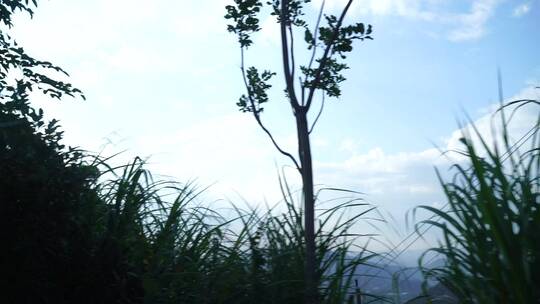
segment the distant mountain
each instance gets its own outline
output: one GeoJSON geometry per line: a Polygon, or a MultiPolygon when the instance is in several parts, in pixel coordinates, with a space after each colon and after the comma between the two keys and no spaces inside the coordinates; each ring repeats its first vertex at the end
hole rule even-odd
{"type": "Polygon", "coordinates": [[[459,303],[458,298],[453,295],[449,289],[440,284],[438,284],[428,289],[428,295],[430,296],[431,302],[428,302],[428,298],[415,299],[407,303],[409,304],[425,304],[429,303],[433,304],[455,304],[459,303]]]}
{"type": "MultiPolygon", "coordinates": [[[[410,261],[407,264],[395,262],[391,264],[387,265],[388,261],[384,260],[378,263],[377,259],[371,262],[375,265],[362,265],[357,268],[354,274],[355,282],[363,295],[368,294],[380,297],[387,297],[396,298],[396,292],[399,292],[399,297],[401,302],[405,302],[416,298],[422,295],[422,286],[424,278],[417,262],[412,264],[413,258],[417,261],[418,257],[423,251],[418,250],[401,255],[410,261]]],[[[433,281],[428,281],[428,294],[435,296],[444,296],[446,300],[432,303],[448,304],[455,303],[455,298],[450,297],[451,293],[447,289],[433,281]]],[[[445,264],[443,259],[437,259],[429,263],[429,267],[439,267],[445,264]]],[[[408,303],[423,303],[427,303],[425,299],[417,299],[408,303]]],[[[349,256],[353,258],[353,252],[349,256]]],[[[356,288],[355,284],[350,288],[356,288]]],[[[365,299],[370,300],[371,296],[365,299]]]]}
{"type": "Polygon", "coordinates": [[[361,292],[365,294],[371,294],[379,296],[392,296],[399,290],[401,300],[406,300],[411,299],[421,294],[421,287],[423,280],[422,274],[417,267],[403,267],[399,265],[391,265],[383,268],[379,268],[368,266],[364,266],[357,269],[355,276],[356,276],[361,292]]]}
{"type": "MultiPolygon", "coordinates": [[[[366,265],[359,267],[355,273],[355,276],[358,281],[358,285],[362,293],[390,297],[395,297],[398,291],[400,300],[404,302],[416,298],[422,294],[422,286],[424,278],[418,266],[408,267],[395,263],[391,265],[385,265],[385,263],[380,263],[381,265],[370,266],[366,265]]],[[[451,295],[448,290],[435,282],[428,282],[430,295],[451,295]]],[[[429,264],[433,267],[444,265],[444,260],[440,259],[429,264]]],[[[437,303],[455,303],[453,302],[434,302],[437,303]]],[[[426,303],[424,302],[411,302],[414,303],[426,303]]]]}

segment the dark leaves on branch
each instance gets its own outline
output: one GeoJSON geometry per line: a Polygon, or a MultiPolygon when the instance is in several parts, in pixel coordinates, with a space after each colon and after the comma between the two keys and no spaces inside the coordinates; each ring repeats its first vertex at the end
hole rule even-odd
{"type": "MultiPolygon", "coordinates": [[[[309,88],[315,87],[315,89],[319,89],[323,91],[330,97],[339,97],[341,94],[340,84],[347,79],[341,74],[344,70],[349,69],[347,65],[343,63],[339,63],[335,58],[329,58],[326,62],[325,66],[320,73],[318,82],[315,85],[315,78],[317,74],[318,69],[312,68],[308,68],[304,66],[300,67],[302,72],[305,76],[305,80],[303,83],[304,87],[309,88]]],[[[322,59],[315,60],[319,63],[322,59]]]]}
{"type": "MultiPolygon", "coordinates": [[[[307,27],[307,22],[300,18],[305,15],[303,9],[304,4],[310,3],[312,0],[289,0],[288,3],[286,16],[285,16],[287,26],[292,25],[300,27],[307,27]]],[[[271,15],[276,16],[278,24],[282,22],[281,1],[279,0],[273,0],[266,3],[272,7],[272,11],[271,15]]]]}
{"type": "Polygon", "coordinates": [[[234,0],[235,5],[229,5],[225,7],[227,12],[225,16],[226,19],[231,19],[234,23],[227,26],[228,31],[236,34],[241,47],[249,47],[253,42],[250,37],[251,34],[260,30],[259,21],[257,15],[260,11],[262,4],[259,0],[234,0]]]}
{"type": "MultiPolygon", "coordinates": [[[[315,48],[325,49],[330,47],[330,51],[324,65],[319,73],[319,68],[314,68],[303,66],[300,67],[302,72],[305,76],[303,84],[304,88],[313,88],[322,90],[330,97],[338,97],[341,95],[340,84],[347,79],[341,73],[349,67],[347,65],[338,61],[334,55],[338,55],[342,59],[346,59],[346,54],[353,50],[353,44],[354,40],[358,40],[362,41],[366,39],[372,40],[371,34],[373,30],[371,25],[366,26],[362,23],[358,23],[351,25],[338,27],[338,20],[336,16],[330,15],[324,15],[327,22],[327,27],[319,27],[319,33],[316,39],[313,34],[307,27],[305,30],[304,39],[308,46],[308,50],[315,48]],[[318,81],[316,78],[318,73],[319,75],[318,81]]],[[[315,61],[320,64],[324,59],[321,57],[315,61]]]]}
{"type": "Polygon", "coordinates": [[[12,14],[18,10],[27,12],[33,18],[33,11],[30,7],[30,5],[37,6],[37,0],[2,0],[0,3],[0,24],[4,23],[3,24],[9,27],[13,27],[12,20],[12,14]]]}
{"type": "Polygon", "coordinates": [[[319,28],[319,36],[318,38],[322,43],[325,46],[332,44],[332,54],[338,53],[342,59],[347,58],[345,54],[353,51],[352,44],[354,40],[358,40],[362,41],[366,39],[370,40],[374,39],[371,37],[372,31],[372,26],[368,24],[367,29],[363,23],[357,23],[352,25],[340,27],[336,36],[335,33],[338,21],[336,17],[332,15],[326,15],[325,18],[327,20],[328,26],[319,28]]]}
{"type": "Polygon", "coordinates": [[[242,95],[239,100],[237,104],[242,112],[252,112],[258,114],[263,111],[262,104],[268,101],[268,96],[267,91],[272,87],[268,82],[276,73],[266,70],[259,74],[258,70],[254,66],[247,69],[246,77],[248,94],[249,95],[242,95]]]}
{"type": "MultiPolygon", "coordinates": [[[[0,128],[3,128],[26,121],[46,143],[58,151],[65,147],[59,144],[63,132],[58,131],[59,126],[56,119],[46,123],[42,110],[34,108],[30,103],[30,93],[35,90],[53,98],[59,99],[65,95],[74,97],[79,96],[84,99],[82,92],[68,83],[54,78],[50,75],[57,73],[69,76],[64,70],[47,61],[38,60],[30,56],[4,31],[0,31],[0,115],[2,119],[0,123],[0,128]]],[[[25,11],[32,16],[33,12],[30,7],[37,5],[36,0],[0,0],[0,24],[10,27],[12,26],[12,14],[18,11],[25,11]]],[[[5,131],[8,129],[0,129],[0,131],[5,131]]]]}
{"type": "MultiPolygon", "coordinates": [[[[340,84],[346,79],[342,74],[348,67],[345,63],[338,61],[336,57],[342,60],[353,50],[353,41],[358,40],[372,40],[372,26],[359,23],[343,26],[338,18],[333,15],[323,15],[327,26],[321,26],[317,23],[316,33],[312,32],[308,27],[307,23],[302,19],[304,15],[304,5],[312,1],[307,0],[266,0],[265,4],[269,6],[271,10],[270,14],[276,17],[279,24],[285,23],[287,28],[300,27],[304,32],[304,40],[307,44],[308,50],[313,50],[313,56],[308,66],[299,66],[304,76],[302,83],[303,88],[309,88],[324,91],[329,97],[337,97],[341,96],[340,84]],[[315,54],[318,49],[326,50],[317,60],[315,54]],[[317,68],[310,67],[312,62],[319,63],[317,68]],[[282,10],[284,1],[286,1],[285,13],[282,10]]],[[[234,0],[235,4],[226,6],[227,13],[225,17],[235,22],[228,25],[228,31],[237,34],[241,48],[247,48],[252,45],[251,34],[260,30],[258,15],[263,5],[260,0],[234,0]]],[[[248,94],[241,97],[238,105],[242,111],[259,113],[263,110],[259,106],[268,100],[266,93],[266,80],[254,70],[247,70],[248,94]],[[253,107],[250,98],[253,98],[253,107]]]]}

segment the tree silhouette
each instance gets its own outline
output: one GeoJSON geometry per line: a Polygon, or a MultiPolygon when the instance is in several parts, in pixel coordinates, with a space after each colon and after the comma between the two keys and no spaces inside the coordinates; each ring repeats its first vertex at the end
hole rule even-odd
{"type": "Polygon", "coordinates": [[[270,0],[264,4],[258,0],[234,0],[234,5],[227,5],[225,18],[232,21],[227,30],[237,35],[241,54],[241,70],[246,92],[240,98],[237,104],[242,112],[250,112],[262,130],[266,133],[277,150],[291,160],[302,177],[304,206],[305,260],[305,303],[318,303],[318,285],[322,274],[317,272],[315,229],[315,202],[310,135],[323,110],[325,97],[337,97],[341,95],[340,85],[345,79],[342,73],[349,67],[344,62],[348,53],[352,51],[354,40],[371,39],[372,26],[359,23],[343,26],[344,19],[354,0],[349,0],[339,16],[323,14],[325,1],[323,0],[313,31],[304,19],[304,6],[311,0],[270,0]],[[260,30],[259,17],[263,8],[268,8],[280,26],[281,52],[285,85],[285,96],[289,102],[296,121],[298,150],[297,157],[282,148],[262,121],[263,104],[269,101],[268,91],[272,86],[268,83],[276,73],[269,70],[260,71],[255,67],[246,67],[244,61],[244,53],[253,43],[251,35],[260,30]],[[294,38],[294,28],[304,31],[304,40],[311,55],[307,65],[299,65],[300,75],[297,83],[294,38]],[[322,92],[321,106],[313,121],[309,122],[308,115],[312,107],[316,91],[322,92]],[[317,51],[322,51],[322,55],[318,55],[317,51]],[[323,17],[326,24],[322,26],[323,17]]]}

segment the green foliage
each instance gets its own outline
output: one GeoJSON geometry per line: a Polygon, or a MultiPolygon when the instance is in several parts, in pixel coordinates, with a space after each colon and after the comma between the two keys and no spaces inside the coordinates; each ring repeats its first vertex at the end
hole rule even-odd
{"type": "Polygon", "coordinates": [[[372,27],[370,24],[366,30],[363,23],[358,23],[344,27],[338,27],[338,20],[336,16],[328,15],[325,18],[329,26],[319,28],[319,39],[325,47],[332,46],[331,54],[338,53],[342,59],[346,58],[345,54],[353,51],[352,44],[354,40],[362,40],[367,39],[372,40],[371,34],[372,32],[372,27]]]}
{"type": "MultiPolygon", "coordinates": [[[[82,152],[72,148],[67,149],[61,142],[62,134],[56,120],[45,121],[43,110],[32,107],[29,100],[31,93],[37,91],[59,100],[63,95],[82,96],[81,92],[69,84],[48,75],[60,73],[67,75],[62,69],[48,62],[33,59],[2,30],[0,37],[0,171],[2,175],[0,182],[0,200],[2,207],[1,236],[5,247],[1,258],[4,277],[9,279],[5,280],[3,298],[11,303],[69,303],[89,301],[95,303],[127,302],[126,297],[136,297],[137,293],[119,283],[126,273],[118,272],[116,267],[100,267],[104,257],[97,254],[97,235],[99,219],[105,205],[100,204],[98,193],[93,187],[99,175],[98,167],[87,161],[82,152]]],[[[11,27],[11,16],[17,9],[33,14],[28,1],[3,1],[0,5],[2,23],[11,27]]]]}
{"type": "Polygon", "coordinates": [[[10,27],[12,26],[12,14],[16,12],[17,10],[24,11],[30,14],[30,16],[33,16],[33,11],[30,6],[37,6],[37,0],[2,0],[0,3],[0,22],[10,27]]]}
{"type": "MultiPolygon", "coordinates": [[[[474,135],[480,140],[480,144],[475,144],[470,134],[466,132],[461,140],[468,162],[466,166],[458,164],[454,165],[455,177],[449,182],[441,182],[448,200],[448,210],[442,210],[427,206],[420,207],[440,217],[440,221],[429,220],[425,222],[439,229],[443,237],[441,246],[430,250],[442,255],[446,262],[444,267],[426,270],[427,276],[438,280],[453,291],[462,303],[535,303],[539,301],[540,269],[540,192],[540,121],[536,121],[528,133],[528,140],[512,143],[506,131],[508,122],[501,108],[501,117],[503,132],[500,142],[504,150],[500,152],[496,142],[494,148],[484,141],[477,129],[473,126],[474,135]],[[525,150],[519,148],[525,141],[532,146],[525,150]]],[[[519,101],[518,109],[526,103],[540,105],[537,100],[519,101]]]]}
{"type": "MultiPolygon", "coordinates": [[[[228,220],[211,208],[200,205],[196,200],[198,193],[192,186],[168,182],[154,182],[139,159],[130,165],[125,167],[119,176],[99,186],[101,197],[107,206],[106,229],[101,232],[101,243],[114,244],[105,256],[124,252],[131,273],[142,281],[144,292],[144,303],[296,303],[303,300],[304,243],[302,222],[302,213],[288,197],[286,201],[287,210],[277,215],[274,211],[243,210],[233,205],[237,217],[228,220]],[[172,195],[174,199],[164,200],[172,195]]],[[[317,252],[320,268],[316,271],[321,277],[321,294],[325,303],[342,303],[347,296],[354,271],[360,265],[365,263],[371,256],[364,253],[351,255],[351,247],[356,237],[349,231],[356,220],[367,213],[369,209],[345,220],[340,220],[354,207],[365,206],[347,201],[328,210],[323,214],[317,234],[318,243],[317,252]]]]}
{"type": "MultiPolygon", "coordinates": [[[[239,235],[246,235],[248,240],[247,253],[253,263],[255,290],[262,298],[257,300],[263,303],[301,303],[305,300],[304,287],[305,243],[303,221],[303,210],[298,208],[299,203],[295,202],[286,182],[281,182],[286,211],[277,215],[270,211],[261,215],[253,211],[246,213],[238,210],[239,217],[243,223],[243,230],[239,235]]],[[[341,202],[322,212],[318,220],[319,225],[315,235],[317,242],[316,253],[317,265],[316,274],[320,279],[319,292],[322,303],[344,303],[351,292],[352,283],[356,269],[361,265],[367,263],[372,256],[364,251],[354,253],[353,249],[360,236],[351,232],[357,220],[372,210],[367,203],[355,203],[356,199],[341,202]],[[353,208],[368,207],[361,212],[354,212],[353,208]],[[352,212],[353,216],[347,217],[352,212]]]]}
{"type": "Polygon", "coordinates": [[[2,123],[15,123],[10,126],[0,128],[0,171],[2,175],[0,182],[0,201],[2,205],[2,217],[0,228],[4,249],[1,255],[3,274],[10,277],[4,286],[7,292],[2,296],[10,303],[51,303],[67,303],[75,301],[80,297],[74,295],[85,283],[86,277],[79,277],[89,265],[88,245],[90,241],[88,227],[97,194],[88,186],[96,178],[96,171],[82,162],[80,154],[73,150],[62,152],[57,150],[58,143],[37,133],[30,122],[2,113],[0,117],[2,123]],[[48,300],[40,299],[45,295],[50,295],[48,300]]]}
{"type": "MultiPolygon", "coordinates": [[[[301,70],[306,76],[307,79],[312,79],[304,81],[304,86],[307,88],[311,88],[311,87],[323,90],[328,96],[333,97],[338,97],[341,95],[340,84],[347,79],[341,74],[345,69],[349,69],[347,65],[343,63],[339,63],[336,59],[332,58],[326,61],[326,67],[320,71],[316,69],[312,69],[302,66],[301,65],[301,70]],[[319,75],[317,82],[314,81],[319,75]]],[[[322,59],[317,59],[316,62],[320,63],[322,59]]]]}
{"type": "MultiPolygon", "coordinates": [[[[43,111],[32,107],[29,102],[29,95],[32,91],[37,90],[53,98],[59,99],[64,95],[84,97],[79,89],[75,88],[70,84],[53,78],[48,75],[52,72],[67,75],[65,71],[49,62],[38,60],[30,56],[14,41],[2,30],[0,36],[0,127],[4,133],[20,124],[29,126],[35,129],[38,137],[42,138],[46,144],[57,150],[65,148],[58,143],[63,134],[58,131],[57,121],[44,122],[43,111]]],[[[4,1],[0,6],[0,22],[11,27],[11,16],[17,9],[33,14],[27,1],[4,1]]],[[[33,5],[37,3],[32,0],[33,5]]]]}
{"type": "Polygon", "coordinates": [[[319,64],[317,69],[310,66],[301,66],[301,72],[305,75],[303,84],[305,88],[312,88],[321,90],[331,97],[338,97],[341,95],[340,84],[347,79],[342,74],[344,70],[348,69],[348,65],[339,61],[334,57],[338,54],[341,59],[346,59],[346,54],[353,50],[352,44],[354,40],[363,40],[367,39],[371,40],[372,26],[368,25],[367,30],[362,22],[344,27],[338,27],[338,20],[335,15],[324,16],[329,26],[318,28],[320,43],[316,43],[313,33],[306,27],[304,39],[308,45],[308,49],[314,49],[319,48],[324,49],[329,48],[329,55],[326,60],[324,56],[315,60],[319,64]]]}
{"type": "Polygon", "coordinates": [[[254,42],[250,38],[250,34],[260,30],[259,24],[259,20],[256,16],[260,11],[262,4],[259,0],[234,0],[236,6],[230,5],[226,6],[227,13],[225,16],[226,19],[232,19],[236,24],[232,25],[228,25],[227,30],[238,35],[238,40],[241,46],[247,48],[254,42]]]}
{"type": "Polygon", "coordinates": [[[242,95],[238,103],[237,104],[242,112],[253,112],[257,114],[263,111],[262,104],[268,101],[267,91],[271,86],[268,82],[275,73],[265,70],[261,75],[255,67],[251,67],[247,69],[247,79],[248,95],[242,95]]]}
{"type": "MultiPolygon", "coordinates": [[[[307,22],[300,18],[305,15],[303,11],[304,4],[310,3],[312,0],[289,0],[287,4],[287,13],[284,17],[285,23],[288,25],[292,25],[300,27],[307,27],[307,22]]],[[[282,4],[280,0],[274,0],[266,2],[268,3],[266,4],[271,5],[272,9],[271,15],[276,16],[277,22],[280,23],[282,22],[281,4],[282,4]]]]}
{"type": "MultiPolygon", "coordinates": [[[[339,18],[332,15],[324,15],[328,26],[321,26],[317,23],[313,32],[309,29],[309,25],[304,19],[303,7],[310,0],[288,0],[285,4],[286,11],[282,11],[282,0],[273,0],[266,3],[271,9],[271,15],[276,16],[277,23],[283,23],[290,31],[288,39],[292,39],[294,27],[302,29],[304,33],[304,40],[307,45],[307,49],[313,52],[313,57],[307,65],[300,65],[300,70],[303,75],[301,83],[302,89],[319,90],[331,97],[337,97],[341,96],[340,84],[347,79],[342,74],[348,67],[346,63],[340,61],[336,58],[345,59],[347,54],[353,50],[353,44],[354,40],[372,39],[372,25],[365,26],[362,22],[346,26],[342,25],[344,15],[339,18]],[[315,59],[315,53],[318,48],[324,53],[319,57],[315,59]],[[313,62],[318,63],[317,67],[312,67],[313,62]]],[[[228,31],[237,35],[242,51],[252,45],[251,35],[259,31],[260,15],[263,5],[260,1],[248,0],[235,0],[235,5],[226,6],[227,13],[224,17],[234,22],[228,25],[228,31]]],[[[248,75],[244,75],[247,92],[247,96],[243,94],[237,104],[242,112],[250,112],[259,107],[259,101],[268,102],[266,91],[272,86],[268,85],[260,85],[261,90],[254,90],[252,82],[248,75]],[[250,107],[250,97],[254,103],[250,107]]],[[[301,104],[311,104],[312,93],[308,95],[301,94],[303,99],[307,97],[308,101],[302,100],[301,104]]],[[[288,82],[285,92],[288,98],[294,98],[295,94],[290,93],[291,86],[288,82]]],[[[291,100],[291,104],[295,104],[296,100],[291,100]]],[[[294,52],[291,45],[290,54],[294,52]]]]}

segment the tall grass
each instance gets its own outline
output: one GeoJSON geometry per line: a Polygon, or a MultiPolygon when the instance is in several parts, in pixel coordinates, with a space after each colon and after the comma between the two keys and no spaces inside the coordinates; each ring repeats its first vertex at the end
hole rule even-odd
{"type": "MultiPolygon", "coordinates": [[[[286,182],[281,181],[284,198],[282,212],[275,210],[244,209],[231,205],[236,215],[228,219],[210,207],[200,203],[199,192],[192,184],[183,185],[171,182],[154,181],[150,173],[144,169],[144,162],[138,158],[128,165],[117,169],[105,167],[102,173],[109,178],[105,181],[96,182],[94,186],[99,196],[101,208],[93,222],[95,273],[99,278],[92,281],[96,284],[103,284],[123,290],[122,302],[175,303],[301,303],[304,298],[304,262],[303,211],[298,205],[286,182]]],[[[352,292],[353,280],[357,267],[366,262],[372,255],[356,248],[359,235],[353,234],[351,230],[356,221],[373,209],[367,204],[351,198],[320,212],[317,234],[317,273],[321,280],[319,291],[320,297],[324,303],[345,303],[352,292]],[[351,208],[365,208],[360,211],[351,216],[351,208]]]]}
{"type": "MultiPolygon", "coordinates": [[[[444,181],[439,177],[448,201],[448,208],[443,210],[427,206],[420,207],[438,216],[442,220],[430,220],[424,222],[437,228],[442,234],[441,246],[430,250],[442,255],[447,263],[444,267],[425,270],[427,276],[436,279],[447,287],[464,303],[538,303],[540,299],[540,190],[540,145],[539,118],[524,137],[516,142],[511,139],[508,133],[509,119],[505,113],[508,107],[502,107],[498,112],[502,129],[497,140],[493,143],[486,142],[478,130],[474,125],[463,133],[462,143],[467,163],[453,165],[455,175],[451,181],[444,181]],[[530,147],[523,148],[523,142],[530,147]]],[[[533,107],[540,105],[539,101],[527,100],[510,104],[517,112],[522,106],[533,107]]]]}

